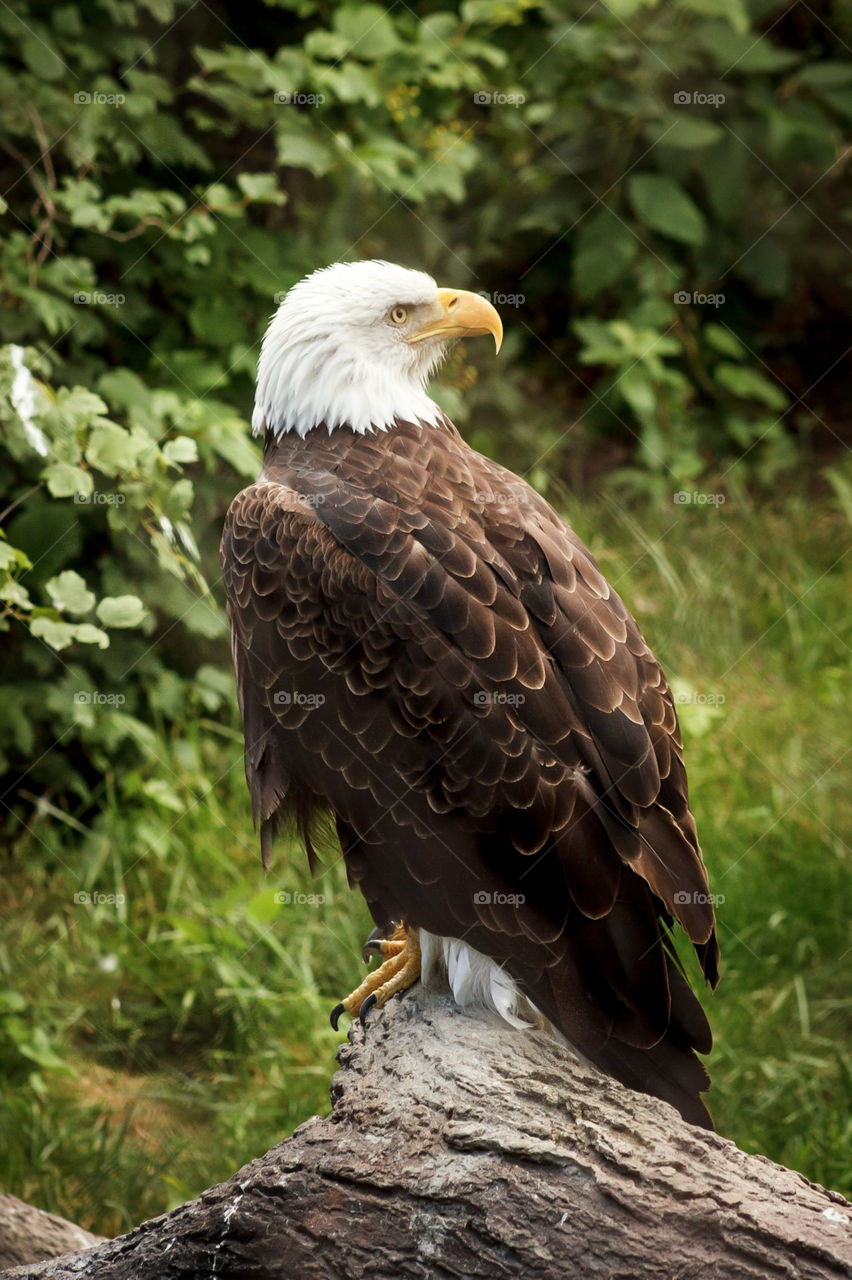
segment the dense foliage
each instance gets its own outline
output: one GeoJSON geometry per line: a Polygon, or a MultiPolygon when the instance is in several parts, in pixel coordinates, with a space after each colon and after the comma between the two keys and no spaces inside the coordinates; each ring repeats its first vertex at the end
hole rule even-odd
{"type": "MultiPolygon", "coordinates": [[[[208,1049],[226,1083],[241,1044],[261,1053],[276,976],[254,991],[258,971],[287,964],[296,1023],[282,1075],[265,1059],[254,1112],[232,1106],[225,1158],[239,1160],[245,1125],[268,1134],[272,1090],[315,1068],[316,985],[336,964],[328,930],[354,947],[358,929],[350,908],[285,953],[269,927],[283,915],[258,880],[240,897],[254,855],[247,824],[216,550],[225,504],[260,462],[247,428],[258,345],[277,295],[310,269],[342,257],[381,256],[430,270],[443,282],[487,291],[504,314],[508,339],[483,379],[460,348],[447,367],[439,395],[472,440],[552,490],[598,458],[650,501],[662,541],[678,492],[759,493],[844,440],[851,407],[844,361],[850,294],[848,130],[852,115],[852,19],[847,9],[750,0],[469,1],[440,6],[275,0],[198,4],[188,0],[25,1],[0,7],[0,467],[0,622],[5,659],[0,677],[0,825],[25,877],[14,881],[16,907],[37,882],[45,888],[32,917],[22,910],[14,935],[30,957],[39,938],[78,937],[67,895],[81,893],[98,926],[6,998],[0,1056],[12,1079],[29,1081],[44,1128],[25,1131],[43,1153],[62,1124],[44,1074],[64,1071],[60,1048],[80,1033],[109,1063],[146,1071],[162,1054],[208,1049]],[[107,963],[134,937],[157,959],[138,954],[123,988],[107,963]],[[210,870],[213,900],[203,906],[205,845],[224,839],[210,870]]],[[[760,576],[741,601],[728,600],[728,654],[788,615],[760,576]]],[[[780,1139],[773,1151],[837,1181],[849,1174],[843,1133],[830,1129],[841,1155],[780,1139]]],[[[809,668],[803,687],[837,714],[836,657],[825,653],[825,671],[809,668]]],[[[803,596],[834,540],[836,525],[822,527],[800,573],[803,596]]],[[[779,1068],[766,1123],[746,1135],[765,1147],[793,1069],[779,1068]]],[[[645,546],[630,522],[620,527],[625,573],[645,546]]],[[[58,1186],[77,1158],[72,1131],[54,1163],[58,1186]]],[[[841,466],[831,476],[837,498],[852,512],[852,479],[841,466]]],[[[749,514],[740,531],[771,558],[783,517],[770,546],[749,514]]],[[[119,1147],[107,1131],[91,1165],[103,1174],[119,1147]]],[[[829,920],[812,947],[824,967],[836,936],[829,920]]],[[[834,636],[846,627],[837,590],[826,595],[834,636]]],[[[814,1074],[817,1110],[841,1073],[814,1074]]],[[[696,546],[683,580],[709,585],[696,546]]],[[[9,1175],[25,1188],[28,1168],[50,1164],[29,1156],[9,1175]]],[[[0,972],[16,983],[14,946],[0,953],[0,972]]],[[[663,556],[653,569],[673,592],[678,579],[663,556]]],[[[837,1019],[841,1005],[824,983],[824,1015],[837,1019]]],[[[296,1088],[286,1124],[303,1114],[306,1093],[296,1088]]],[[[134,1203],[161,1207],[160,1182],[134,1203]]],[[[129,1188],[115,1223],[134,1218],[129,1188]]]]}
{"type": "Polygon", "coordinates": [[[822,394],[838,386],[830,321],[849,298],[849,250],[842,242],[842,126],[852,118],[852,68],[840,13],[832,26],[737,0],[555,5],[474,1],[430,12],[353,3],[220,5],[106,0],[97,6],[36,3],[0,10],[3,216],[0,408],[10,504],[4,523],[7,620],[31,624],[11,632],[16,697],[2,700],[10,770],[27,768],[27,789],[90,791],[120,741],[134,736],[141,749],[153,718],[180,716],[188,703],[214,711],[221,698],[222,617],[204,589],[196,543],[208,575],[225,498],[257,464],[245,430],[257,344],[276,295],[311,267],[343,256],[380,253],[489,290],[506,311],[510,363],[480,391],[473,371],[456,359],[444,395],[458,418],[474,409],[478,440],[529,469],[538,484],[558,473],[565,442],[627,444],[634,483],[651,476],[670,495],[722,460],[735,474],[738,457],[764,479],[794,461],[797,433],[834,430],[841,403],[826,411],[822,394]],[[88,695],[124,699],[107,732],[88,695]],[[822,387],[799,404],[813,373],[816,341],[822,387]],[[63,734],[61,752],[42,755],[63,734]]]}

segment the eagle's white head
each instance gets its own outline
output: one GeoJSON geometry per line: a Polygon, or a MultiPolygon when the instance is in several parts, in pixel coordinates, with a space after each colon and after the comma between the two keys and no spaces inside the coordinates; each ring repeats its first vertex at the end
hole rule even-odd
{"type": "Polygon", "coordinates": [[[496,311],[485,298],[467,291],[440,289],[429,275],[381,261],[352,262],[338,263],[312,273],[289,290],[270,323],[262,344],[252,425],[254,433],[295,431],[302,436],[321,423],[330,431],[343,425],[358,433],[389,428],[397,418],[434,426],[441,413],[424,388],[452,338],[492,333],[499,351],[503,329],[496,311]]]}

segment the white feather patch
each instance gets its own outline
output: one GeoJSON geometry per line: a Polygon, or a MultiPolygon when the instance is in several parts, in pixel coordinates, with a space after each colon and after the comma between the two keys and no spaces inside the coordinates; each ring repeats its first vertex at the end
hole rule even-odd
{"type": "Polygon", "coordinates": [[[335,264],[315,272],[291,288],[272,318],[262,344],[252,425],[254,434],[295,432],[302,437],[322,423],[329,432],[343,426],[359,434],[390,429],[397,419],[435,426],[443,414],[424,389],[429,377],[440,362],[445,343],[406,344],[403,333],[388,322],[388,313],[395,305],[424,306],[437,302],[437,283],[427,274],[379,261],[335,264]]]}
{"type": "Polygon", "coordinates": [[[446,978],[456,1002],[461,1009],[482,1008],[493,1011],[514,1027],[525,1028],[534,1025],[547,1025],[546,1021],[532,1003],[524,996],[511,976],[497,963],[458,939],[437,936],[420,929],[421,963],[421,979],[425,986],[435,986],[442,976],[446,978]]]}

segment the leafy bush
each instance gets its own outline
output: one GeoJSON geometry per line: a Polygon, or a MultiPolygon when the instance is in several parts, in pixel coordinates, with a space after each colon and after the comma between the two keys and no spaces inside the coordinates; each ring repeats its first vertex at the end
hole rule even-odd
{"type": "Polygon", "coordinates": [[[427,13],[355,2],[197,6],[188,0],[50,5],[34,2],[0,10],[0,103],[4,112],[3,221],[0,392],[9,495],[2,558],[14,697],[3,700],[11,787],[92,797],[115,750],[152,751],[151,725],[199,704],[212,711],[224,695],[224,621],[203,580],[215,576],[215,535],[227,498],[256,465],[245,430],[257,346],[276,295],[312,267],[343,256],[378,253],[430,268],[445,278],[487,286],[508,315],[507,363],[481,387],[463,358],[453,361],[442,395],[457,419],[475,415],[476,442],[549,483],[567,446],[612,442],[632,481],[672,492],[711,466],[745,459],[751,475],[768,479],[795,460],[795,434],[837,418],[839,335],[829,321],[848,298],[849,258],[843,243],[841,132],[852,114],[849,17],[783,16],[762,0],[681,0],[676,6],[623,0],[604,6],[475,0],[427,13]],[[126,698],[108,731],[85,692],[126,698]]]}
{"type": "MultiPolygon", "coordinates": [[[[835,370],[811,397],[811,386],[843,352],[836,319],[848,313],[847,169],[840,161],[852,111],[852,29],[848,15],[784,14],[764,0],[686,0],[667,5],[631,0],[589,8],[579,0],[552,7],[523,0],[472,0],[425,14],[361,3],[225,4],[212,11],[184,0],[101,4],[96,27],[86,6],[30,4],[0,17],[5,56],[0,78],[7,151],[3,328],[8,341],[55,344],[61,380],[89,384],[107,368],[136,370],[149,384],[220,397],[246,410],[255,348],[276,294],[313,266],[347,255],[383,253],[519,300],[510,352],[544,377],[560,421],[588,412],[588,432],[640,443],[639,463],[687,479],[720,456],[776,454],[775,466],[790,462],[779,424],[804,432],[839,415],[831,395],[849,396],[835,370]]],[[[518,455],[534,458],[535,438],[528,430],[518,455]]]]}
{"type": "MultiPolygon", "coordinates": [[[[109,785],[123,802],[139,782],[129,766],[147,763],[151,775],[141,783],[141,795],[165,803],[169,786],[156,767],[160,752],[156,727],[232,704],[232,680],[222,660],[226,628],[221,610],[206,585],[195,536],[201,536],[211,564],[217,527],[205,528],[199,494],[217,516],[226,497],[218,472],[224,462],[252,476],[257,470],[257,455],[238,416],[226,407],[151,389],[129,370],[102,373],[96,384],[127,425],[113,421],[102,395],[78,386],[53,388],[29,366],[46,375],[49,361],[15,345],[0,351],[0,458],[13,490],[0,540],[0,594],[7,660],[0,688],[0,769],[7,777],[6,789],[43,806],[58,796],[64,809],[82,811],[105,802],[109,785]]],[[[20,810],[10,820],[13,834],[21,820],[20,810]]]]}

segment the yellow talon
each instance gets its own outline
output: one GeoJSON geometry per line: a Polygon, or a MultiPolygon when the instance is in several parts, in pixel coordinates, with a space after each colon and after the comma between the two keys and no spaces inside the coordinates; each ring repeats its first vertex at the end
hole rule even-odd
{"type": "Polygon", "coordinates": [[[331,1015],[331,1025],[336,1031],[340,1014],[345,1012],[351,1017],[360,1016],[362,1022],[370,1008],[383,1006],[391,996],[407,989],[421,977],[421,954],[418,931],[409,931],[402,925],[398,925],[391,940],[375,939],[369,945],[386,958],[378,968],[369,973],[362,983],[340,1003],[336,1006],[331,1015]]]}
{"type": "Polygon", "coordinates": [[[377,939],[369,945],[384,956],[389,957],[400,954],[404,949],[406,944],[404,940],[400,941],[393,940],[377,939]]]}

